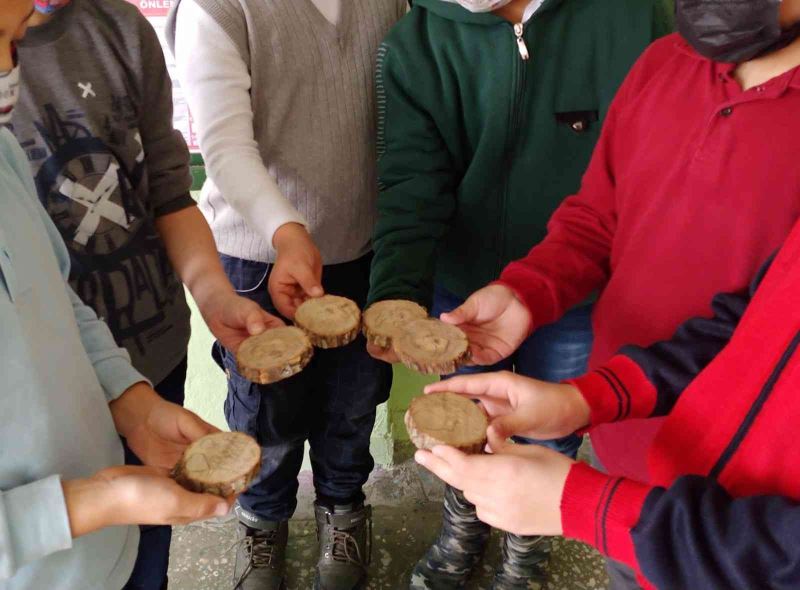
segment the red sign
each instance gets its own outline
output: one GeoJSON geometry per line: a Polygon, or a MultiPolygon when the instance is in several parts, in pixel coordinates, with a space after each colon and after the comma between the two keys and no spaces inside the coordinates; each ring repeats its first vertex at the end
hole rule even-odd
{"type": "Polygon", "coordinates": [[[127,0],[132,4],[136,5],[140,10],[142,14],[148,17],[157,16],[167,16],[170,10],[175,5],[175,0],[127,0]]]}

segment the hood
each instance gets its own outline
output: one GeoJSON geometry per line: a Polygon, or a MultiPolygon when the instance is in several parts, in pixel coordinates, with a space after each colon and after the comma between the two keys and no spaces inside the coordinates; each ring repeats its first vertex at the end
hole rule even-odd
{"type": "MultiPolygon", "coordinates": [[[[485,25],[493,25],[507,21],[491,13],[473,13],[457,4],[440,0],[410,0],[412,7],[420,7],[443,18],[462,23],[485,25]]],[[[537,15],[555,8],[566,0],[545,0],[543,4],[536,14],[537,15]]]]}

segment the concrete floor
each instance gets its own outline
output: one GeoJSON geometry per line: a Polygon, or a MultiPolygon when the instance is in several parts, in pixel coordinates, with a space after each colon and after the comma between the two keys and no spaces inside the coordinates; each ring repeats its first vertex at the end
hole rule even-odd
{"type": "MultiPolygon", "coordinates": [[[[391,469],[376,469],[367,486],[367,496],[374,509],[374,541],[369,590],[407,590],[410,569],[438,534],[443,485],[428,473],[410,461],[391,469]]],[[[234,559],[235,523],[230,518],[191,525],[175,529],[171,556],[170,585],[171,590],[230,590],[234,559]]],[[[548,580],[544,587],[532,583],[530,588],[538,590],[603,590],[608,583],[601,559],[593,549],[578,543],[556,538],[548,569],[548,580]]],[[[288,554],[288,590],[311,590],[317,553],[313,507],[313,488],[309,471],[300,474],[300,494],[298,510],[290,525],[290,542],[288,554]]],[[[495,533],[483,564],[469,586],[469,590],[489,589],[494,567],[498,560],[500,535],[495,533]]]]}

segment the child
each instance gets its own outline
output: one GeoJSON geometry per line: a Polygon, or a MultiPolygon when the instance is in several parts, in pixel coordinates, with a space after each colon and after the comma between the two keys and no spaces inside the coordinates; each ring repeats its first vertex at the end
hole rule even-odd
{"type": "MultiPolygon", "coordinates": [[[[209,178],[201,198],[201,207],[212,228],[227,274],[239,292],[290,319],[302,299],[329,293],[346,296],[363,306],[367,295],[376,194],[373,88],[374,57],[381,39],[406,9],[405,0],[183,0],[173,12],[174,44],[179,73],[197,128],[209,178]]],[[[305,441],[309,441],[317,496],[316,509],[320,551],[314,588],[349,590],[363,586],[368,560],[370,507],[364,505],[363,487],[374,465],[368,449],[377,405],[388,399],[392,368],[368,356],[363,337],[345,348],[316,351],[312,364],[299,375],[275,385],[257,386],[240,377],[232,351],[226,345],[216,351],[230,379],[225,409],[230,428],[255,434],[263,446],[265,459],[259,480],[239,499],[237,510],[241,542],[236,561],[234,584],[237,588],[263,590],[284,587],[288,520],[294,512],[305,441]]]]}
{"type": "MultiPolygon", "coordinates": [[[[130,352],[134,366],[148,378],[162,397],[177,404],[183,404],[189,333],[189,312],[181,281],[188,287],[211,330],[233,349],[246,335],[280,323],[252,302],[235,294],[220,265],[210,230],[190,195],[189,153],[182,138],[172,125],[172,91],[156,33],[134,6],[122,0],[81,0],[50,2],[38,0],[27,37],[19,43],[19,55],[27,67],[22,71],[20,104],[12,119],[13,131],[28,154],[40,198],[67,245],[72,262],[70,282],[77,294],[108,324],[115,338],[130,352]]],[[[166,583],[170,538],[169,527],[143,529],[140,557],[128,588],[160,590],[166,583]]],[[[127,463],[138,463],[137,457],[128,452],[127,463]]]]}
{"type": "Polygon", "coordinates": [[[800,324],[797,302],[800,286],[800,225],[796,225],[771,267],[760,271],[750,290],[715,297],[713,317],[692,319],[681,326],[671,340],[645,348],[627,347],[594,372],[566,384],[556,385],[500,374],[460,378],[431,387],[430,391],[455,391],[479,399],[491,414],[490,441],[495,456],[473,458],[444,447],[417,456],[421,463],[453,485],[459,486],[477,505],[481,517],[503,529],[529,534],[561,534],[587,542],[609,557],[633,567],[643,588],[752,590],[756,588],[793,589],[800,583],[800,498],[796,427],[798,416],[798,332],[800,324]],[[649,452],[649,484],[607,475],[544,449],[525,448],[504,442],[512,434],[547,437],[614,421],[653,416],[667,416],[649,452]]]}
{"type": "MultiPolygon", "coordinates": [[[[489,364],[512,352],[532,330],[553,321],[595,289],[603,290],[594,310],[595,343],[590,364],[593,368],[604,362],[625,342],[644,346],[669,336],[684,319],[708,312],[708,302],[715,292],[742,290],[758,267],[786,236],[800,213],[800,176],[795,161],[800,135],[800,42],[797,38],[800,4],[795,0],[736,3],[676,2],[680,35],[659,40],[638,62],[618,94],[579,194],[566,200],[550,221],[548,237],[525,258],[508,266],[497,283],[474,294],[461,309],[442,319],[461,325],[470,334],[475,361],[489,364]]],[[[592,432],[592,443],[601,463],[612,474],[647,482],[646,452],[660,425],[657,421],[632,420],[625,424],[602,426],[592,432]]],[[[611,565],[613,578],[626,578],[611,565]]]]}
{"type": "MultiPolygon", "coordinates": [[[[659,0],[637,1],[419,0],[384,42],[379,54],[378,72],[380,179],[379,213],[369,300],[410,299],[431,307],[434,316],[456,309],[471,292],[496,276],[505,264],[525,253],[533,240],[544,237],[546,221],[565,196],[577,188],[598,137],[609,104],[626,72],[650,42],[671,29],[667,7],[659,0]]],[[[447,489],[441,536],[413,571],[411,588],[461,588],[482,555],[490,529],[478,520],[473,507],[455,490],[447,489]]],[[[493,369],[511,369],[528,376],[557,381],[584,373],[592,341],[589,305],[577,299],[562,320],[534,334],[518,351],[493,369]]],[[[514,538],[505,540],[504,559],[494,581],[493,590],[528,588],[530,579],[538,576],[546,548],[540,538],[514,538]]],[[[547,444],[574,458],[581,441],[574,435],[547,444]]],[[[391,361],[394,357],[373,349],[375,355],[391,361]]]]}
{"type": "MultiPolygon", "coordinates": [[[[9,590],[57,588],[61,590],[120,589],[128,580],[136,557],[138,530],[133,523],[178,524],[229,512],[229,503],[213,496],[188,493],[166,475],[189,442],[216,430],[181,407],[162,400],[131,365],[126,351],[117,347],[107,327],[68,287],[69,256],[56,228],[39,203],[24,153],[8,130],[0,126],[0,339],[3,390],[0,400],[0,523],[0,587],[9,590]],[[120,434],[149,467],[124,467],[120,434]]],[[[19,68],[14,64],[12,42],[21,38],[33,7],[33,0],[7,0],[0,11],[0,125],[10,120],[18,94],[19,68]]]]}

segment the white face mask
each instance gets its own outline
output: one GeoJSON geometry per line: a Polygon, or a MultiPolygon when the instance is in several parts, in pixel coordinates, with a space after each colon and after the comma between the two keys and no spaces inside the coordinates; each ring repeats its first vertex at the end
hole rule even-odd
{"type": "Polygon", "coordinates": [[[14,63],[14,67],[9,72],[0,73],[0,125],[8,124],[11,120],[14,107],[18,101],[19,93],[20,67],[15,54],[14,63]]]}
{"type": "Polygon", "coordinates": [[[508,4],[512,0],[443,0],[452,3],[456,3],[473,13],[484,13],[496,10],[508,4]]]}

